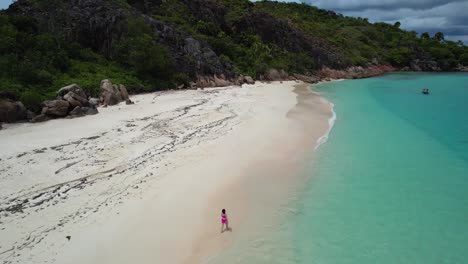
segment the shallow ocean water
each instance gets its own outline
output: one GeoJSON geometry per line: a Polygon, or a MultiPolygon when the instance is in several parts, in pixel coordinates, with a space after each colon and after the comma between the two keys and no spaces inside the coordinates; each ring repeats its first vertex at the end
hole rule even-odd
{"type": "Polygon", "coordinates": [[[334,103],[337,120],[327,143],[320,149],[305,191],[296,204],[300,213],[284,224],[292,226],[295,263],[466,263],[468,256],[468,74],[432,74],[404,73],[400,74],[389,74],[375,78],[328,83],[318,86],[317,90],[334,103]],[[431,95],[421,95],[421,88],[430,88],[431,95]]]}
{"type": "Polygon", "coordinates": [[[369,79],[338,81],[319,85],[313,88],[335,105],[337,119],[326,143],[316,150],[316,156],[305,170],[305,183],[289,200],[278,206],[278,216],[283,219],[281,224],[262,228],[256,231],[247,233],[227,250],[212,258],[209,263],[356,263],[362,264],[369,263],[467,263],[468,257],[468,74],[460,73],[431,74],[425,73],[394,73],[369,79]],[[421,95],[421,88],[430,88],[431,95],[421,95]]]}

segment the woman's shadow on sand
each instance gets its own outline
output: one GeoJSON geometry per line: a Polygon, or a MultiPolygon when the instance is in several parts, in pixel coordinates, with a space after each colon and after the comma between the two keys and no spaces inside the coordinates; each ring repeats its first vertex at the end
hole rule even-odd
{"type": "Polygon", "coordinates": [[[221,233],[223,233],[227,231],[232,232],[233,231],[232,227],[228,227],[228,228],[222,230],[221,233]]]}

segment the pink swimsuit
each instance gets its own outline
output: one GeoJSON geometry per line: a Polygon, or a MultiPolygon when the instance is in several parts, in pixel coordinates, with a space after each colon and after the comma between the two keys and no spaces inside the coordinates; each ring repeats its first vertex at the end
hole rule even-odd
{"type": "Polygon", "coordinates": [[[222,224],[228,223],[227,222],[227,216],[223,214],[222,213],[221,220],[222,224]]]}

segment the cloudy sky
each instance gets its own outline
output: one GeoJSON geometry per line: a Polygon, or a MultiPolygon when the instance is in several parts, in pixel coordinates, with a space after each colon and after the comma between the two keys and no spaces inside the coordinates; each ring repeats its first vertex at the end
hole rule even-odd
{"type": "MultiPolygon", "coordinates": [[[[391,23],[398,21],[402,22],[402,28],[419,32],[417,33],[430,32],[432,36],[436,31],[441,31],[445,33],[447,39],[454,40],[461,40],[468,45],[468,0],[295,0],[288,0],[296,2],[304,2],[322,8],[333,10],[348,16],[365,17],[374,22],[379,22],[381,21],[391,23]]],[[[0,9],[8,7],[12,0],[0,0],[0,9]]]]}

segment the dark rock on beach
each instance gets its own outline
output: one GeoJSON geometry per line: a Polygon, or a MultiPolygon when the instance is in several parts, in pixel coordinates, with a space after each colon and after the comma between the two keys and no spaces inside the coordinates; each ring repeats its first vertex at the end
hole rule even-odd
{"type": "Polygon", "coordinates": [[[73,84],[64,87],[58,90],[56,100],[49,100],[42,103],[43,108],[41,114],[30,118],[31,122],[44,122],[56,118],[64,118],[62,117],[74,118],[83,116],[88,115],[93,115],[98,113],[97,106],[99,104],[99,100],[95,98],[91,98],[91,103],[87,98],[86,94],[77,84],[73,84]]]}
{"type": "Polygon", "coordinates": [[[14,122],[26,119],[28,114],[27,110],[21,102],[17,101],[12,101],[8,99],[0,99],[0,122],[14,122]]]}
{"type": "Polygon", "coordinates": [[[64,97],[66,94],[73,93],[83,98],[86,98],[86,95],[84,91],[76,84],[73,84],[66,86],[59,89],[57,93],[57,97],[58,96],[64,97]]]}
{"type": "Polygon", "coordinates": [[[255,84],[255,80],[251,77],[249,76],[244,76],[244,77],[243,79],[245,83],[250,84],[255,84]]]}
{"type": "Polygon", "coordinates": [[[271,69],[266,72],[265,79],[268,81],[276,81],[287,80],[289,76],[290,75],[283,70],[281,70],[271,69]]]}
{"type": "Polygon", "coordinates": [[[73,118],[80,117],[88,115],[94,115],[98,113],[98,110],[94,107],[83,107],[77,106],[69,113],[68,117],[73,118]]]}
{"type": "Polygon", "coordinates": [[[89,104],[92,106],[97,107],[99,105],[100,101],[98,98],[89,98],[89,104]]]}
{"type": "Polygon", "coordinates": [[[68,114],[69,110],[70,104],[68,101],[62,100],[51,100],[43,102],[43,105],[42,114],[47,115],[54,117],[64,117],[68,114]]]}
{"type": "Polygon", "coordinates": [[[127,91],[125,86],[121,84],[119,85],[115,85],[110,81],[111,80],[105,79],[101,81],[100,90],[101,88],[101,94],[100,99],[101,103],[105,106],[110,106],[118,104],[121,102],[126,101],[131,101],[129,98],[128,91],[127,91]]]}

